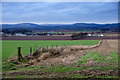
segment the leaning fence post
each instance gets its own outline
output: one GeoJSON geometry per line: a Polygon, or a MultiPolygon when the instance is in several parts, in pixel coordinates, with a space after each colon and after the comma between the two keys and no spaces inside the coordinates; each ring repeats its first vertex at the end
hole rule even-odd
{"type": "Polygon", "coordinates": [[[41,50],[41,47],[38,48],[41,50]]]}
{"type": "Polygon", "coordinates": [[[32,53],[32,47],[30,47],[30,57],[32,53]]]}
{"type": "Polygon", "coordinates": [[[48,46],[45,47],[48,49],[48,46]]]}
{"type": "Polygon", "coordinates": [[[53,44],[52,47],[53,49],[53,44]]]}
{"type": "Polygon", "coordinates": [[[22,61],[20,60],[23,59],[21,52],[21,47],[18,47],[18,61],[22,61]]]}
{"type": "Polygon", "coordinates": [[[58,45],[55,46],[58,47],[58,45]]]}

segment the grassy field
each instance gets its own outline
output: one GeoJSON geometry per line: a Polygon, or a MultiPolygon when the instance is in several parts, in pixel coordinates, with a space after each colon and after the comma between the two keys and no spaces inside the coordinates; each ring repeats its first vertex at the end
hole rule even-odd
{"type": "Polygon", "coordinates": [[[48,66],[31,66],[20,68],[17,69],[17,66],[19,66],[12,63],[5,63],[3,66],[3,71],[7,71],[12,72],[19,73],[18,75],[14,75],[9,77],[20,78],[29,78],[27,77],[32,78],[49,78],[60,77],[75,78],[86,78],[94,76],[92,73],[90,74],[88,73],[89,71],[94,72],[96,69],[97,71],[96,75],[95,73],[96,78],[117,78],[117,76],[109,76],[107,75],[107,71],[111,71],[111,70],[115,71],[118,70],[118,54],[114,52],[110,52],[112,53],[109,55],[105,54],[107,55],[100,56],[100,53],[98,53],[90,52],[85,55],[80,57],[80,59],[76,64],[76,65],[80,63],[81,67],[66,66],[62,66],[58,65],[52,66],[46,67],[48,66]],[[82,66],[83,65],[87,63],[88,61],[89,63],[89,58],[93,59],[91,60],[93,61],[100,62],[102,63],[100,64],[104,66],[95,66],[98,64],[94,64],[93,66],[82,66]],[[37,71],[46,73],[46,74],[39,75],[37,72],[37,71]],[[20,75],[21,72],[23,72],[27,75],[20,75]],[[116,65],[110,65],[113,64],[116,63],[116,65]],[[30,73],[27,73],[27,71],[30,71],[30,73]],[[81,73],[78,73],[78,71],[81,71],[81,73]],[[104,64],[108,64],[109,65],[104,65],[104,64]],[[11,69],[16,69],[14,70],[11,69]],[[104,76],[103,74],[104,72],[104,76]],[[100,74],[97,74],[98,73],[100,74]]]}
{"type": "Polygon", "coordinates": [[[49,47],[53,46],[56,47],[56,45],[61,46],[76,45],[93,45],[97,44],[99,40],[78,40],[80,41],[76,40],[78,41],[74,41],[68,40],[70,41],[2,41],[2,59],[5,60],[9,58],[11,56],[17,56],[17,48],[20,47],[22,48],[22,53],[23,55],[27,55],[30,54],[29,50],[31,46],[33,50],[33,51],[39,46],[43,48],[44,47],[48,46],[49,47]]]}
{"type": "MultiPolygon", "coordinates": [[[[65,51],[62,51],[60,56],[53,55],[47,59],[43,60],[40,61],[40,62],[35,59],[32,59],[36,61],[33,65],[27,65],[29,60],[27,61],[22,61],[17,63],[16,61],[7,62],[3,62],[2,66],[3,74],[3,78],[64,78],[62,77],[69,78],[86,78],[90,79],[95,78],[118,78],[118,60],[119,58],[117,50],[111,49],[114,48],[117,43],[118,42],[109,40],[104,40],[101,45],[101,46],[91,49],[87,50],[81,50],[71,51],[75,53],[64,54],[65,51]],[[110,44],[113,43],[115,44],[110,44]],[[107,43],[109,44],[106,44],[107,43]]],[[[6,48],[7,51],[8,44],[11,49],[14,47],[10,47],[11,45],[15,47],[16,48],[19,46],[23,47],[27,49],[26,47],[31,47],[31,45],[35,47],[36,46],[40,45],[41,47],[45,47],[46,45],[50,46],[55,45],[53,46],[59,45],[63,46],[64,45],[93,45],[98,43],[98,40],[81,40],[77,41],[3,41],[4,46],[2,47],[5,48],[6,48]],[[5,43],[6,43],[6,47],[5,47],[5,43]]],[[[6,58],[10,56],[10,54],[5,56],[5,53],[4,55],[6,58]]],[[[24,53],[24,56],[27,52],[27,50],[26,53],[24,53]]],[[[25,52],[24,50],[22,49],[24,52],[25,52]]]]}

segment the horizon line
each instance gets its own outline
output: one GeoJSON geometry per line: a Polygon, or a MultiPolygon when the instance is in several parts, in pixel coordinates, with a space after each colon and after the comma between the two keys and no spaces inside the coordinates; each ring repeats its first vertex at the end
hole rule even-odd
{"type": "Polygon", "coordinates": [[[42,23],[30,22],[22,22],[18,23],[0,23],[1,24],[18,24],[27,23],[38,24],[39,25],[44,24],[48,25],[46,24],[70,24],[81,23],[85,23],[98,24],[109,24],[120,23],[118,22],[108,22],[104,23],[94,22],[78,22],[66,23],[45,23],[47,22],[42,23]]]}

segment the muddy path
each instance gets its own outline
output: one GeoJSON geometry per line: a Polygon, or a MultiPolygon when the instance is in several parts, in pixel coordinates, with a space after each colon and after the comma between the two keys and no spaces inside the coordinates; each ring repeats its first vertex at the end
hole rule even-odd
{"type": "Polygon", "coordinates": [[[100,52],[102,54],[109,54],[111,51],[118,52],[118,40],[103,40],[101,45],[98,47],[88,50],[87,51],[87,52],[92,51],[100,52]]]}

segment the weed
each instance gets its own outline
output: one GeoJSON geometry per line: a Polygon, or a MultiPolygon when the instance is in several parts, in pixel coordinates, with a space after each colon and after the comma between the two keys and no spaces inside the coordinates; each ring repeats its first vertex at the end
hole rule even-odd
{"type": "Polygon", "coordinates": [[[4,62],[2,65],[2,70],[4,71],[15,70],[16,68],[16,64],[15,64],[12,62],[4,62]]]}

